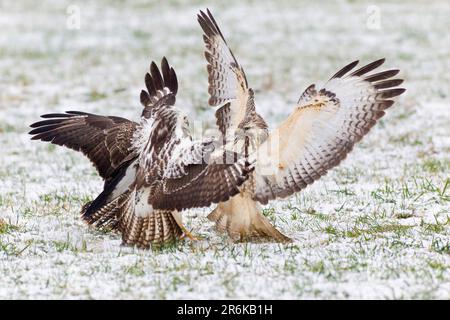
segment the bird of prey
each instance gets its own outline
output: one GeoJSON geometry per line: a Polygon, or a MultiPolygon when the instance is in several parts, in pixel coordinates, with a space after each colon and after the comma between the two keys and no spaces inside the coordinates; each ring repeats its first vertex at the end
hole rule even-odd
{"type": "Polygon", "coordinates": [[[240,193],[221,203],[207,217],[214,222],[219,231],[226,232],[232,239],[240,241],[268,241],[287,242],[292,240],[273,227],[262,213],[260,204],[266,204],[271,200],[287,197],[305,188],[324,175],[343,160],[359,140],[366,134],[395,102],[390,99],[403,93],[405,89],[397,87],[404,81],[400,79],[392,79],[400,70],[373,71],[382,65],[385,60],[380,59],[355,70],[358,60],[348,64],[336,73],[318,90],[314,84],[309,86],[301,95],[290,116],[276,129],[269,133],[268,127],[264,119],[256,112],[253,91],[248,84],[244,70],[238,62],[229,47],[211,12],[209,10],[198,13],[198,21],[204,33],[203,37],[206,48],[205,55],[207,62],[209,102],[210,106],[220,106],[215,113],[218,127],[225,145],[230,149],[242,153],[247,150],[250,154],[250,162],[255,162],[255,168],[250,177],[240,188],[240,193]],[[235,138],[245,136],[245,140],[235,138]]]}
{"type": "Polygon", "coordinates": [[[176,73],[163,57],[160,71],[155,62],[151,63],[150,72],[145,75],[145,84],[148,91],[141,91],[140,98],[143,109],[139,123],[115,116],[104,116],[78,111],[68,111],[64,113],[54,113],[42,115],[43,120],[32,124],[31,139],[46,141],[80,151],[89,158],[104,181],[103,191],[91,202],[85,204],[81,211],[82,218],[88,223],[100,228],[115,229],[121,233],[124,244],[147,248],[154,244],[163,244],[185,236],[192,237],[182,224],[180,213],[183,209],[208,206],[228,199],[239,192],[239,187],[248,177],[252,167],[244,157],[234,155],[235,162],[216,161],[212,156],[213,152],[221,154],[215,147],[214,139],[208,138],[194,140],[191,135],[187,118],[179,108],[175,107],[175,103],[178,86],[176,73]]]}

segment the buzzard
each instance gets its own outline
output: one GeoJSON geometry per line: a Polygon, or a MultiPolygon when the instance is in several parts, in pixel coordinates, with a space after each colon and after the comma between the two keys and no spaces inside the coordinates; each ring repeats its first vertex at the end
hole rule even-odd
{"type": "Polygon", "coordinates": [[[185,236],[195,239],[182,224],[180,212],[186,208],[203,207],[218,203],[217,207],[208,215],[219,231],[226,232],[235,241],[267,241],[288,242],[292,240],[275,229],[261,212],[261,206],[274,199],[287,197],[305,188],[340,163],[358,142],[394,102],[391,98],[401,94],[406,90],[398,87],[404,80],[393,78],[400,70],[372,72],[384,63],[383,58],[355,70],[358,61],[352,62],[333,75],[320,90],[311,84],[301,95],[291,115],[276,129],[269,132],[267,122],[256,112],[254,92],[249,85],[244,71],[229,48],[211,12],[207,10],[198,13],[198,21],[204,32],[209,88],[209,105],[219,107],[215,112],[220,138],[192,139],[187,118],[175,104],[178,85],[175,72],[164,57],[161,63],[161,72],[153,61],[145,78],[146,91],[141,92],[140,99],[143,109],[139,123],[113,116],[103,116],[77,111],[42,115],[43,120],[32,124],[31,139],[46,141],[80,151],[89,158],[104,181],[104,189],[97,198],[83,206],[81,213],[83,220],[97,227],[121,231],[124,244],[147,248],[152,244],[173,241],[185,236]]]}
{"type": "Polygon", "coordinates": [[[204,33],[203,37],[206,48],[205,55],[207,62],[209,102],[210,106],[220,106],[215,113],[218,127],[225,145],[230,149],[240,154],[250,153],[250,162],[255,163],[255,169],[240,188],[240,193],[219,204],[207,217],[215,223],[218,231],[227,232],[232,239],[240,241],[270,241],[287,242],[292,240],[273,227],[262,213],[260,204],[266,204],[271,200],[287,197],[305,188],[324,175],[343,160],[359,140],[366,134],[395,102],[390,99],[403,93],[405,89],[397,87],[404,81],[400,79],[392,79],[400,70],[373,71],[382,65],[386,59],[381,59],[354,70],[359,61],[351,62],[336,73],[318,90],[314,84],[309,86],[301,95],[290,116],[276,129],[269,133],[265,120],[256,112],[253,91],[249,86],[244,70],[230,49],[211,12],[208,10],[197,15],[198,21],[204,33]],[[235,139],[243,136],[247,139],[235,139]]]}
{"type": "Polygon", "coordinates": [[[182,224],[179,212],[187,208],[208,206],[228,199],[239,192],[239,187],[248,177],[252,167],[247,160],[248,154],[244,157],[232,155],[236,161],[224,163],[212,138],[197,140],[192,138],[187,117],[175,104],[178,87],[176,73],[164,57],[161,63],[161,72],[154,62],[151,63],[150,72],[145,75],[145,83],[147,90],[140,93],[140,100],[143,106],[140,122],[134,122],[117,116],[104,116],[78,111],[46,114],[41,116],[44,120],[31,124],[32,139],[46,141],[81,152],[89,158],[104,181],[103,191],[92,201],[85,204],[81,211],[82,218],[88,223],[100,228],[119,230],[124,244],[147,248],[156,243],[161,244],[176,240],[184,236],[193,237],[182,224]],[[220,156],[216,159],[212,158],[213,153],[220,156]]]}

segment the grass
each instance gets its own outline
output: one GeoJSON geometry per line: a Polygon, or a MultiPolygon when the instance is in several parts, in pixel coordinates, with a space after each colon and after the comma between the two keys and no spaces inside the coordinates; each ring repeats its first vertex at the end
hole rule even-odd
{"type": "Polygon", "coordinates": [[[28,241],[23,245],[19,247],[13,243],[8,242],[0,240],[0,253],[2,253],[8,257],[11,256],[17,257],[21,255],[23,253],[31,246],[33,242],[32,241],[28,241]]]}
{"type": "Polygon", "coordinates": [[[447,172],[447,174],[450,170],[450,161],[444,161],[436,159],[430,158],[428,158],[423,161],[422,165],[425,171],[427,171],[433,173],[437,173],[441,172],[443,173],[447,172]]]}
{"type": "Polygon", "coordinates": [[[19,227],[16,225],[6,222],[4,219],[0,218],[0,235],[2,234],[6,234],[19,230],[19,227]]]}

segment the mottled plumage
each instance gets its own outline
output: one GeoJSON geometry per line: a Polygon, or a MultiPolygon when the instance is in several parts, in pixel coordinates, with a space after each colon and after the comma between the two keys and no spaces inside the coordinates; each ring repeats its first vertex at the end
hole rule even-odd
{"type": "Polygon", "coordinates": [[[241,192],[224,203],[220,203],[208,217],[215,222],[218,230],[227,232],[233,239],[243,241],[290,241],[290,239],[276,230],[262,214],[259,203],[265,204],[274,199],[287,197],[301,190],[327,173],[328,170],[338,165],[352,149],[355,143],[359,141],[394,102],[391,98],[402,94],[406,89],[396,87],[404,81],[400,79],[389,79],[397,74],[399,70],[391,70],[375,73],[370,73],[384,63],[384,59],[377,60],[352,72],[359,61],[353,62],[340,70],[318,91],[314,85],[309,86],[300,97],[291,115],[276,129],[269,133],[265,121],[256,111],[253,99],[253,91],[249,87],[242,68],[229,48],[211,12],[208,10],[198,15],[198,20],[204,32],[205,49],[209,84],[210,106],[218,106],[225,104],[216,111],[217,123],[226,145],[232,145],[233,151],[240,152],[250,148],[250,161],[256,163],[255,169],[250,178],[241,188],[241,192]]]}
{"type": "Polygon", "coordinates": [[[239,192],[238,187],[247,179],[252,168],[245,157],[236,156],[233,163],[225,163],[210,157],[213,151],[220,154],[220,150],[215,150],[214,139],[193,140],[187,119],[175,105],[178,84],[175,72],[164,57],[161,64],[161,72],[153,61],[145,77],[146,91],[141,91],[140,100],[144,107],[139,124],[122,118],[101,116],[75,111],[58,114],[48,114],[42,116],[45,120],[31,124],[33,138],[68,147],[82,152],[91,160],[101,176],[105,180],[104,191],[94,200],[84,205],[82,209],[82,216],[85,221],[98,227],[119,230],[122,235],[123,243],[148,248],[151,243],[164,243],[178,239],[186,231],[182,225],[179,212],[187,208],[208,206],[228,199],[239,192]]]}

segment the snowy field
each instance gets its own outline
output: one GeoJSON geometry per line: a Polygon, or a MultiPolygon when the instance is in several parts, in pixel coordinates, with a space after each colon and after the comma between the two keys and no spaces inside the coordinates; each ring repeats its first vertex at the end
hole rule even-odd
{"type": "Polygon", "coordinates": [[[44,113],[77,110],[137,119],[141,111],[139,93],[150,61],[166,56],[177,71],[180,87],[177,103],[194,119],[214,124],[213,109],[207,106],[207,79],[201,30],[196,21],[196,12],[207,5],[199,1],[134,1],[45,1],[39,6],[32,0],[1,0],[0,8],[0,299],[80,299],[189,299],[249,298],[338,299],[450,299],[450,30],[450,10],[448,1],[377,1],[377,8],[365,1],[309,2],[293,1],[232,1],[209,5],[256,93],[257,108],[273,128],[289,114],[302,91],[311,83],[322,83],[339,68],[356,59],[366,63],[386,56],[386,68],[400,68],[406,92],[380,122],[339,167],[295,197],[269,204],[264,212],[282,232],[296,239],[293,244],[234,244],[212,230],[212,223],[205,219],[211,208],[185,211],[186,226],[205,239],[197,242],[185,241],[174,247],[144,251],[120,246],[120,235],[102,233],[86,226],[79,218],[80,206],[101,192],[102,183],[87,159],[73,151],[40,142],[30,141],[28,125],[44,113]],[[80,29],[72,29],[68,11],[80,13],[80,29]]]}

